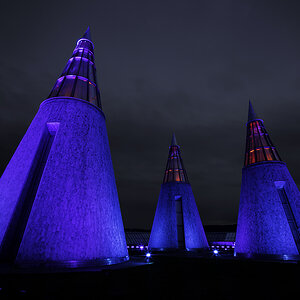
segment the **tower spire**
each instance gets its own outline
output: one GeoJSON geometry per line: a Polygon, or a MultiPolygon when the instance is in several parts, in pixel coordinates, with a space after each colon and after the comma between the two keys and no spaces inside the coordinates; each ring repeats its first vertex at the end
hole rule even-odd
{"type": "Polygon", "coordinates": [[[90,28],[88,27],[83,36],[83,37],[78,40],[72,55],[59,78],[57,80],[48,98],[61,97],[71,97],[87,101],[101,108],[100,93],[97,85],[96,72],[96,68],[94,62],[94,46],[91,40],[90,28]]]}
{"type": "Polygon", "coordinates": [[[171,143],[171,146],[176,146],[177,144],[175,133],[173,132],[171,143]]]}
{"type": "Polygon", "coordinates": [[[254,110],[251,102],[249,98],[249,103],[248,118],[248,122],[252,121],[257,119],[257,116],[254,110]]]}
{"type": "Polygon", "coordinates": [[[92,41],[91,38],[90,28],[88,25],[88,27],[84,34],[82,38],[84,39],[88,39],[88,40],[92,41]]]}
{"type": "Polygon", "coordinates": [[[282,161],[266,130],[264,125],[263,120],[257,118],[250,100],[249,101],[249,108],[247,128],[246,146],[244,167],[245,166],[255,163],[266,161],[282,161]]]}

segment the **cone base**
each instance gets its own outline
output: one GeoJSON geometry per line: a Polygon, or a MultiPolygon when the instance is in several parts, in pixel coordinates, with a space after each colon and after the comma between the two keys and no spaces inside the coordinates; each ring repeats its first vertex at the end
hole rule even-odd
{"type": "Polygon", "coordinates": [[[41,268],[41,269],[45,268],[49,269],[50,268],[60,268],[65,269],[80,268],[95,267],[99,267],[108,265],[117,264],[125,262],[129,260],[129,256],[124,256],[126,257],[119,257],[103,258],[92,260],[82,260],[78,261],[74,260],[64,261],[51,261],[47,262],[43,261],[32,261],[20,262],[16,262],[15,265],[18,268],[26,269],[31,268],[41,268]]]}
{"type": "Polygon", "coordinates": [[[234,256],[238,258],[242,258],[256,260],[270,260],[289,261],[291,260],[296,261],[300,261],[300,255],[286,254],[279,255],[273,254],[268,254],[250,253],[235,253],[234,256]]]}

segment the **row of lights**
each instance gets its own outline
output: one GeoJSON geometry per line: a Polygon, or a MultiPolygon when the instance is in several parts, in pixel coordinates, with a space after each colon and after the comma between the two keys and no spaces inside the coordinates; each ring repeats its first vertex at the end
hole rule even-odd
{"type": "Polygon", "coordinates": [[[211,249],[216,249],[214,248],[219,249],[221,249],[219,248],[226,250],[233,249],[236,247],[234,246],[211,246],[211,249]]]}
{"type": "MultiPolygon", "coordinates": [[[[230,246],[222,246],[216,245],[218,246],[211,246],[212,251],[215,256],[219,255],[219,249],[225,250],[234,249],[235,247],[234,245],[230,246]]],[[[140,245],[141,246],[137,246],[131,245],[133,246],[127,246],[128,249],[139,249],[140,251],[147,250],[148,250],[148,246],[140,245]]],[[[151,256],[151,254],[150,252],[146,252],[145,255],[148,260],[151,256]]]]}
{"type": "Polygon", "coordinates": [[[139,246],[127,246],[128,249],[137,249],[141,250],[148,249],[148,246],[141,245],[139,246]]]}
{"type": "MultiPolygon", "coordinates": [[[[214,246],[212,244],[211,248],[212,250],[217,249],[222,249],[226,250],[233,249],[236,247],[234,245],[230,246],[223,246],[225,245],[219,246],[220,245],[214,246]]],[[[138,249],[142,251],[148,249],[148,246],[140,245],[141,246],[137,246],[131,245],[133,246],[127,246],[128,249],[138,249]]]]}

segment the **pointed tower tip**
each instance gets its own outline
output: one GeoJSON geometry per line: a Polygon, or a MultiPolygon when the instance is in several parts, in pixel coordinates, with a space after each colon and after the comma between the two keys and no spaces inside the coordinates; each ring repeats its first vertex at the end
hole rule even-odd
{"type": "Polygon", "coordinates": [[[88,27],[84,34],[82,38],[83,38],[87,39],[91,41],[90,27],[88,25],[88,27]]]}
{"type": "Polygon", "coordinates": [[[176,139],[175,133],[173,132],[171,143],[171,146],[175,146],[178,145],[176,139]]]}
{"type": "Polygon", "coordinates": [[[252,121],[253,120],[257,119],[257,117],[256,113],[255,113],[251,102],[249,98],[249,103],[248,118],[248,122],[252,121]]]}

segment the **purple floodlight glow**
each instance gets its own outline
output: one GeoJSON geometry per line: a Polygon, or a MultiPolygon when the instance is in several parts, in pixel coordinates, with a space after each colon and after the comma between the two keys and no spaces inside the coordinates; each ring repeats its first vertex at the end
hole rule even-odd
{"type": "Polygon", "coordinates": [[[190,250],[195,249],[208,249],[208,244],[193,194],[181,156],[180,149],[176,140],[175,134],[173,133],[166,167],[163,182],[161,188],[148,246],[149,248],[161,251],[172,249],[190,250]]]}
{"type": "MultiPolygon", "coordinates": [[[[80,53],[86,52],[90,54],[90,55],[94,55],[93,51],[90,50],[90,49],[82,47],[78,47],[74,49],[73,54],[73,55],[77,53],[77,52],[80,53]]],[[[75,57],[74,55],[73,57],[75,57]]]]}
{"type": "Polygon", "coordinates": [[[257,118],[251,103],[249,101],[249,112],[248,116],[245,161],[244,167],[242,173],[242,180],[239,211],[236,236],[235,251],[236,254],[248,257],[260,255],[300,255],[300,237],[299,233],[300,221],[300,193],[284,162],[282,162],[280,157],[267,132],[262,120],[257,118]]]}
{"type": "Polygon", "coordinates": [[[73,62],[72,61],[72,60],[76,60],[76,61],[80,62],[80,60],[84,60],[83,61],[92,65],[95,65],[93,64],[95,63],[90,60],[84,57],[78,56],[74,56],[69,59],[69,63],[73,62]]]}
{"type": "Polygon", "coordinates": [[[300,206],[300,198],[299,191],[284,162],[263,162],[248,166],[243,169],[242,182],[235,248],[236,254],[248,256],[261,254],[278,255],[297,255],[299,254],[281,199],[279,192],[279,185],[277,188],[274,182],[278,181],[285,182],[284,189],[290,204],[296,222],[300,224],[299,210],[300,206]]]}
{"type": "Polygon", "coordinates": [[[128,254],[112,164],[108,140],[104,114],[100,108],[100,95],[95,81],[95,65],[89,60],[94,60],[93,50],[94,46],[90,39],[89,28],[83,38],[78,40],[74,53],[81,52],[81,59],[74,58],[68,61],[63,73],[54,86],[48,99],[44,101],[0,179],[0,257],[5,261],[20,264],[60,264],[74,266],[86,264],[115,263],[128,260],[128,254]],[[82,46],[82,51],[77,49],[82,46]]]}
{"type": "Polygon", "coordinates": [[[73,98],[52,98],[44,101],[2,176],[0,180],[0,206],[2,213],[0,217],[0,243],[5,236],[5,242],[10,243],[6,230],[9,224],[14,218],[14,212],[22,193],[27,192],[23,188],[28,184],[28,177],[31,169],[35,167],[39,147],[43,142],[45,131],[56,131],[52,145],[41,177],[24,233],[21,241],[16,259],[18,264],[27,263],[54,262],[52,263],[83,261],[94,261],[98,259],[109,258],[124,260],[128,255],[112,165],[106,130],[104,114],[100,109],[86,101],[73,98]]]}
{"type": "Polygon", "coordinates": [[[178,249],[177,234],[176,213],[175,200],[178,195],[180,195],[182,200],[182,209],[184,229],[185,248],[194,249],[208,248],[208,245],[206,237],[192,191],[191,185],[189,183],[179,182],[169,182],[161,185],[161,189],[158,202],[155,216],[148,245],[149,249],[163,249],[159,251],[164,251],[164,249],[178,249]]]}
{"type": "Polygon", "coordinates": [[[80,43],[83,42],[89,42],[93,47],[94,50],[94,44],[88,39],[82,38],[78,40],[77,43],[77,47],[80,47],[80,43]]]}

